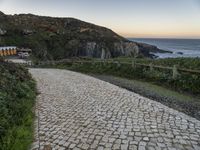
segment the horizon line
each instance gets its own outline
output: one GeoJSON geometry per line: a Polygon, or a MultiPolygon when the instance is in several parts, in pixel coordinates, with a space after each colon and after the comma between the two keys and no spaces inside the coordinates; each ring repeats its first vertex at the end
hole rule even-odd
{"type": "Polygon", "coordinates": [[[199,38],[195,38],[183,37],[185,38],[177,37],[133,37],[135,36],[131,37],[128,37],[124,36],[125,38],[129,39],[133,38],[131,39],[181,39],[185,40],[183,39],[188,40],[200,40],[200,36],[199,38]]]}

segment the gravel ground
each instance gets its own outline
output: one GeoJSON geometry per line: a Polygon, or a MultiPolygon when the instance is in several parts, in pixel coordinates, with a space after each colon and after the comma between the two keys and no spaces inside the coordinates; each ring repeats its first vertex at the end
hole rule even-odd
{"type": "Polygon", "coordinates": [[[36,127],[35,132],[35,140],[32,149],[72,149],[76,150],[81,149],[97,149],[101,150],[118,149],[126,150],[128,149],[135,150],[156,149],[160,150],[191,149],[200,150],[200,121],[186,115],[173,109],[167,107],[162,104],[141,96],[137,94],[108,83],[83,74],[78,73],[65,70],[53,69],[30,69],[30,71],[37,82],[38,89],[40,93],[37,98],[36,111],[37,118],[35,123],[36,127]]]}
{"type": "Polygon", "coordinates": [[[166,89],[162,87],[150,84],[145,82],[133,80],[117,77],[106,75],[96,75],[92,74],[91,76],[102,80],[118,86],[124,88],[128,90],[139,94],[143,96],[159,102],[169,107],[174,109],[185,113],[199,120],[200,120],[200,98],[194,97],[187,95],[178,93],[171,90],[166,89]]]}

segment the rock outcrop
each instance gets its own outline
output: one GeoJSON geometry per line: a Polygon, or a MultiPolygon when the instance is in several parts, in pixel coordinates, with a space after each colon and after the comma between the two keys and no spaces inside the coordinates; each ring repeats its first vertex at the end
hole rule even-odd
{"type": "Polygon", "coordinates": [[[116,50],[117,54],[120,53],[125,56],[134,56],[138,55],[140,51],[139,52],[139,48],[137,44],[133,42],[122,42],[118,43],[114,43],[114,49],[116,50]]]}
{"type": "Polygon", "coordinates": [[[95,42],[88,42],[86,45],[85,49],[86,51],[86,56],[102,58],[103,59],[112,58],[110,57],[127,56],[135,56],[139,54],[139,47],[133,42],[117,42],[113,44],[112,50],[111,50],[102,44],[99,44],[95,42]]]}
{"type": "Polygon", "coordinates": [[[130,41],[120,36],[111,30],[104,27],[99,26],[72,18],[58,18],[39,16],[34,15],[30,14],[10,15],[6,15],[0,12],[0,46],[9,45],[14,45],[20,47],[27,47],[33,49],[33,54],[36,58],[43,59],[62,59],[70,57],[78,57],[80,56],[95,57],[104,59],[113,57],[124,56],[134,56],[141,55],[150,57],[150,51],[160,51],[157,47],[145,44],[138,43],[130,41]]]}

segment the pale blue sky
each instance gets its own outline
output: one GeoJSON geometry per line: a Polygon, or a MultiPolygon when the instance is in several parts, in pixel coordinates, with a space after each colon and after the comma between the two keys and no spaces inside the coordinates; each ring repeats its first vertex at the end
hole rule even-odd
{"type": "Polygon", "coordinates": [[[7,14],[30,13],[41,15],[49,16],[66,17],[73,17],[100,25],[105,26],[124,36],[129,37],[163,37],[186,38],[200,38],[200,0],[0,0],[0,10],[7,14]]]}

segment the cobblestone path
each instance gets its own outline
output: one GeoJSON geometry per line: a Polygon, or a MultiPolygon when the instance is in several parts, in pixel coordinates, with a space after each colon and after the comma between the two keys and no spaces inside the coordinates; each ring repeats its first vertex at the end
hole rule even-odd
{"type": "Polygon", "coordinates": [[[181,149],[179,150],[191,149],[200,150],[200,122],[193,118],[169,108],[159,103],[143,97],[139,95],[116,86],[85,75],[65,70],[51,69],[30,69],[30,71],[37,81],[40,94],[37,99],[36,110],[37,119],[36,120],[35,141],[32,149],[57,149],[61,150],[68,149],[78,150],[81,149],[89,149],[108,150],[112,149],[133,150],[155,150],[170,150],[181,149]]]}

